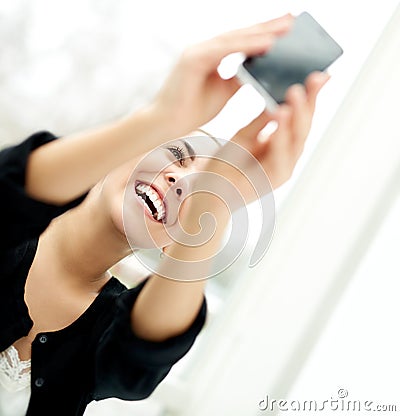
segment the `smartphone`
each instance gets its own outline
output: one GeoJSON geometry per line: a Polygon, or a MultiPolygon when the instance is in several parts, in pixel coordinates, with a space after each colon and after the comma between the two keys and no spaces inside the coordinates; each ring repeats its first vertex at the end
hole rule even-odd
{"type": "Polygon", "coordinates": [[[293,25],[289,32],[276,40],[273,46],[266,54],[247,58],[238,68],[236,76],[242,84],[250,84],[264,97],[267,111],[274,112],[279,104],[284,102],[287,89],[292,85],[298,83],[304,84],[306,78],[312,71],[324,71],[338,58],[342,55],[343,51],[339,45],[308,12],[303,12],[294,19],[293,25]]]}

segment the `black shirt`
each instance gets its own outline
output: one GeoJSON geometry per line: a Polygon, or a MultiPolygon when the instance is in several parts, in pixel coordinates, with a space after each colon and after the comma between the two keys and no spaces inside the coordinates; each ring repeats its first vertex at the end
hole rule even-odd
{"type": "MultiPolygon", "coordinates": [[[[192,325],[185,333],[162,342],[152,342],[138,338],[131,330],[130,313],[136,298],[146,281],[129,290],[113,276],[105,285],[90,307],[72,324],[61,330],[37,334],[32,344],[31,365],[31,395],[27,415],[82,415],[89,401],[115,397],[127,400],[138,400],[148,397],[177,361],[187,353],[204,324],[206,316],[206,304],[205,299],[198,315],[192,325]]],[[[52,205],[37,201],[27,196],[24,190],[26,162],[31,150],[56,138],[48,132],[38,132],[20,144],[0,151],[0,351],[4,350],[20,338],[27,335],[33,324],[24,300],[25,281],[35,255],[39,236],[46,228],[52,219],[80,203],[84,196],[62,207],[52,205]]]]}

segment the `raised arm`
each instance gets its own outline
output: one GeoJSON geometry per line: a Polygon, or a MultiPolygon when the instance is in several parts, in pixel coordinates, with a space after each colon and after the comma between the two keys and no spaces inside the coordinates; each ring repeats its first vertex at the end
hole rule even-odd
{"type": "Polygon", "coordinates": [[[206,212],[214,216],[216,224],[216,228],[211,238],[199,247],[193,247],[178,242],[173,244],[166,249],[166,254],[158,269],[159,275],[153,275],[142,290],[132,310],[132,323],[133,331],[140,337],[153,341],[162,341],[185,332],[190,326],[199,312],[204,297],[203,293],[207,278],[212,270],[212,258],[219,249],[230,214],[226,206],[218,197],[208,194],[200,195],[194,195],[190,209],[185,213],[182,222],[183,229],[190,234],[197,234],[200,230],[197,219],[206,212]]]}
{"type": "Polygon", "coordinates": [[[30,157],[26,175],[26,191],[34,198],[54,204],[63,204],[85,192],[114,168],[134,157],[142,154],[169,140],[186,134],[209,121],[223,108],[227,101],[237,90],[239,86],[235,79],[223,80],[217,73],[218,66],[222,59],[230,53],[241,52],[247,55],[253,55],[268,51],[275,37],[287,31],[293,19],[289,14],[280,18],[246,28],[229,32],[193,46],[184,51],[160,92],[149,105],[131,115],[99,128],[65,137],[35,150],[30,157]]]}
{"type": "MultiPolygon", "coordinates": [[[[309,76],[305,87],[297,85],[290,88],[287,95],[287,104],[281,105],[274,117],[278,124],[278,128],[267,140],[259,141],[259,136],[266,125],[273,118],[264,112],[247,126],[240,130],[232,140],[239,144],[255,157],[268,175],[274,190],[289,179],[301,154],[311,126],[318,92],[329,78],[326,74],[314,73],[309,76]]],[[[174,281],[154,275],[142,290],[132,310],[132,324],[134,332],[145,339],[160,341],[184,332],[192,323],[201,305],[205,280],[193,282],[174,281]]],[[[180,260],[179,266],[167,257],[161,262],[159,271],[162,276],[170,276],[182,279],[187,275],[187,280],[206,278],[211,270],[213,255],[219,250],[230,213],[224,203],[215,194],[199,193],[190,197],[195,199],[187,211],[182,213],[182,227],[187,233],[195,234],[200,231],[198,220],[203,213],[207,212],[212,214],[217,222],[215,232],[205,244],[198,246],[190,246],[186,244],[174,243],[168,247],[167,253],[172,257],[180,260]],[[211,260],[198,263],[197,260],[209,258],[211,260]]],[[[217,155],[223,160],[211,159],[207,167],[208,171],[228,179],[241,193],[247,202],[255,200],[255,195],[249,192],[251,188],[245,176],[228,163],[224,163],[225,156],[223,148],[217,155]]],[[[252,166],[246,167],[251,170],[252,166]]]]}

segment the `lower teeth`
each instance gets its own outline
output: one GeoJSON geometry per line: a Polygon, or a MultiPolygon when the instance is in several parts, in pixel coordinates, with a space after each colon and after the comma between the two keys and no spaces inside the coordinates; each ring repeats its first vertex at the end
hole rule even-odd
{"type": "Polygon", "coordinates": [[[146,200],[147,197],[146,194],[140,193],[137,192],[137,195],[141,197],[143,201],[143,203],[148,211],[152,216],[155,220],[160,221],[163,217],[163,215],[160,215],[157,211],[153,213],[153,212],[146,200]]]}

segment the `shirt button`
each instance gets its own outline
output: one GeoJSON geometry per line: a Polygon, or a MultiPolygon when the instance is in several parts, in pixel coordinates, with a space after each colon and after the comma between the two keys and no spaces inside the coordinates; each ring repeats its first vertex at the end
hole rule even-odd
{"type": "Polygon", "coordinates": [[[42,387],[44,383],[44,379],[42,378],[37,378],[34,383],[36,387],[42,387]]]}
{"type": "Polygon", "coordinates": [[[41,335],[39,339],[40,343],[44,344],[45,343],[47,342],[48,338],[46,335],[41,335]]]}

